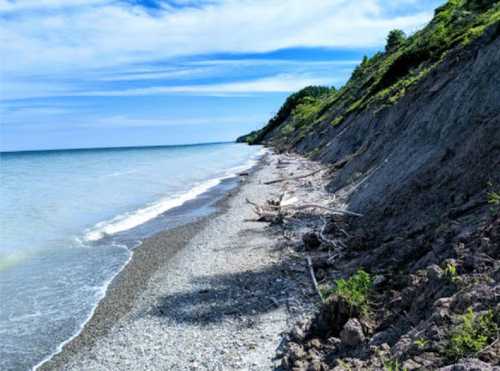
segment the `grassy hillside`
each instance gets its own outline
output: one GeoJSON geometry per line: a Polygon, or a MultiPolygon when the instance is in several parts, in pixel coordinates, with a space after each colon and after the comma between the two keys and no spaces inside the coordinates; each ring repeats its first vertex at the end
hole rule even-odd
{"type": "Polygon", "coordinates": [[[319,123],[328,123],[334,126],[341,125],[347,116],[356,114],[368,108],[374,111],[394,104],[411,89],[423,77],[439,64],[451,50],[465,46],[480,36],[491,25],[500,21],[500,0],[451,0],[436,10],[434,17],[426,27],[408,38],[401,31],[395,30],[389,34],[385,50],[377,53],[370,58],[366,57],[354,70],[348,82],[340,89],[316,87],[308,87],[290,96],[274,118],[262,129],[238,139],[238,141],[253,144],[261,143],[272,131],[274,136],[279,135],[281,142],[293,137],[295,142],[300,140],[319,123]]]}

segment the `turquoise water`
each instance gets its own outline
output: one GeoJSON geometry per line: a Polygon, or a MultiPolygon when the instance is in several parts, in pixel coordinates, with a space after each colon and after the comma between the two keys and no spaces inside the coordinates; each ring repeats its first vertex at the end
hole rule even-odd
{"type": "MultiPolygon", "coordinates": [[[[252,166],[261,154],[261,149],[239,144],[212,144],[203,145],[145,148],[78,150],[2,153],[0,159],[0,345],[0,370],[29,369],[60,349],[61,344],[79,332],[100,299],[104,296],[107,285],[130,259],[133,249],[142,239],[179,222],[179,214],[175,219],[167,214],[185,203],[214,191],[237,173],[252,166]]],[[[190,210],[189,215],[196,215],[198,210],[190,210]]],[[[203,204],[196,206],[201,214],[203,204]]]]}

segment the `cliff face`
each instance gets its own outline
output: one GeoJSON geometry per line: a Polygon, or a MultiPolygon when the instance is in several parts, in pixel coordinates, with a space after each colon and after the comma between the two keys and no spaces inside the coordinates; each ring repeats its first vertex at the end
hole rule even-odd
{"type": "Polygon", "coordinates": [[[400,233],[402,229],[433,222],[438,223],[465,209],[487,206],[487,195],[496,185],[500,185],[500,149],[500,22],[492,22],[500,15],[500,3],[494,2],[472,15],[470,2],[458,2],[454,1],[437,10],[436,17],[427,28],[406,41],[409,46],[401,46],[399,51],[377,55],[360,66],[346,86],[339,91],[323,92],[314,96],[305,94],[301,101],[286,115],[273,119],[267,127],[239,140],[270,144],[279,150],[295,151],[325,163],[335,164],[336,170],[329,185],[331,192],[343,191],[351,208],[368,216],[363,222],[376,227],[378,236],[400,233]],[[423,42],[432,38],[441,26],[443,12],[448,12],[447,18],[451,32],[457,32],[454,17],[463,22],[464,14],[471,18],[458,34],[448,35],[444,39],[452,39],[446,47],[432,55],[421,50],[413,51],[414,45],[428,45],[423,42]],[[404,74],[388,83],[391,74],[406,68],[393,66],[409,59],[408,54],[426,56],[404,74]],[[471,41],[467,39],[481,17],[487,19],[478,37],[471,41]]]}
{"type": "MultiPolygon", "coordinates": [[[[289,102],[289,107],[262,129],[239,139],[253,144],[264,143],[280,151],[297,152],[327,165],[332,169],[327,188],[348,204],[349,209],[365,215],[349,221],[349,236],[346,240],[347,253],[333,264],[334,274],[349,275],[361,267],[385,280],[373,292],[377,302],[369,319],[359,316],[364,333],[372,338],[356,348],[330,345],[339,343],[340,333],[331,326],[341,314],[342,300],[335,298],[328,300],[314,320],[298,330],[305,335],[290,346],[284,364],[290,368],[310,362],[297,358],[299,353],[320,354],[324,370],[345,364],[355,369],[380,369],[381,359],[397,360],[395,371],[402,364],[409,369],[436,369],[455,362],[462,363],[457,369],[491,369],[490,365],[500,365],[500,348],[497,340],[491,347],[462,345],[463,354],[450,349],[451,339],[466,321],[462,316],[468,309],[476,313],[494,313],[497,329],[500,324],[500,102],[500,2],[488,0],[452,0],[436,11],[435,17],[427,27],[410,38],[401,40],[384,52],[363,61],[344,88],[312,94],[310,89],[299,92],[300,98],[289,102]],[[317,337],[325,344],[314,349],[307,344],[317,337]],[[466,357],[478,358],[489,364],[477,360],[466,361],[466,357]]],[[[339,329],[348,325],[344,322],[334,327],[339,329]]]]}

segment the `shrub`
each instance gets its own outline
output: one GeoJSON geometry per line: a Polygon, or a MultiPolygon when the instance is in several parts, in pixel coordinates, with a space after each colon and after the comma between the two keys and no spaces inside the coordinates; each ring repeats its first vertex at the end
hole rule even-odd
{"type": "Polygon", "coordinates": [[[465,3],[465,8],[469,10],[477,11],[479,10],[480,11],[485,10],[495,5],[498,1],[499,0],[466,0],[465,3]]]}
{"type": "Polygon", "coordinates": [[[255,132],[250,143],[254,144],[259,142],[271,131],[282,124],[292,113],[297,106],[302,103],[307,101],[308,98],[317,98],[324,97],[331,93],[335,93],[335,89],[321,86],[308,86],[289,96],[276,114],[268,123],[264,128],[255,132]]]}
{"type": "Polygon", "coordinates": [[[408,371],[408,369],[407,368],[403,368],[399,363],[399,361],[395,360],[392,360],[384,362],[384,371],[408,371]]]}
{"type": "Polygon", "coordinates": [[[489,204],[497,206],[500,205],[500,194],[496,192],[492,192],[488,193],[488,202],[489,204]]]}
{"type": "Polygon", "coordinates": [[[425,348],[429,342],[429,340],[423,338],[419,338],[414,341],[414,344],[421,350],[425,348]]]}
{"type": "Polygon", "coordinates": [[[405,33],[401,30],[397,29],[390,31],[387,37],[387,43],[385,48],[386,52],[391,52],[398,49],[405,41],[406,37],[405,33]]]}
{"type": "Polygon", "coordinates": [[[373,285],[373,279],[368,273],[362,270],[358,270],[355,274],[348,279],[340,279],[336,280],[334,289],[330,290],[330,294],[335,294],[345,299],[352,308],[357,308],[362,314],[368,312],[369,306],[369,295],[373,285]]]}
{"type": "Polygon", "coordinates": [[[446,280],[452,283],[456,282],[457,278],[458,280],[458,275],[456,265],[452,263],[448,263],[444,270],[444,274],[443,275],[446,280]]]}
{"type": "Polygon", "coordinates": [[[472,308],[468,308],[467,312],[462,316],[460,324],[451,332],[447,352],[450,359],[455,360],[477,353],[480,351],[497,335],[498,327],[494,321],[494,314],[492,310],[490,310],[486,313],[477,315],[473,312],[472,308]]]}
{"type": "MultiPolygon", "coordinates": [[[[290,135],[285,139],[297,141],[304,137],[309,131],[315,130],[316,124],[320,122],[329,122],[334,126],[343,124],[349,117],[370,107],[375,112],[398,101],[442,61],[454,47],[463,47],[482,35],[488,27],[500,21],[500,0],[449,0],[436,10],[434,19],[423,29],[407,37],[402,30],[392,30],[388,35],[385,50],[370,57],[364,57],[361,63],[355,68],[349,81],[338,91],[332,88],[312,86],[303,89],[289,96],[278,112],[264,128],[247,137],[247,142],[258,143],[279,126],[292,122],[294,130],[301,130],[300,136],[290,135]]],[[[490,198],[495,205],[500,204],[500,196],[498,193],[490,198]]]]}

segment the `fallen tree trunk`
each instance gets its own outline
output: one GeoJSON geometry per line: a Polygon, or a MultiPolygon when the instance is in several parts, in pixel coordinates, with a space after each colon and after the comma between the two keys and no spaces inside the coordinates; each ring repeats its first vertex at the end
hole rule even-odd
{"type": "Polygon", "coordinates": [[[296,210],[299,210],[311,208],[315,208],[320,209],[331,212],[331,213],[340,214],[350,215],[352,216],[361,217],[364,215],[346,210],[339,209],[326,207],[321,205],[313,204],[308,204],[304,205],[297,205],[299,206],[289,205],[283,207],[296,210]]]}
{"type": "Polygon", "coordinates": [[[326,169],[319,169],[315,171],[310,173],[298,176],[283,178],[278,179],[266,182],[264,182],[265,185],[269,185],[273,184],[290,180],[296,180],[312,176],[326,169]]]}

